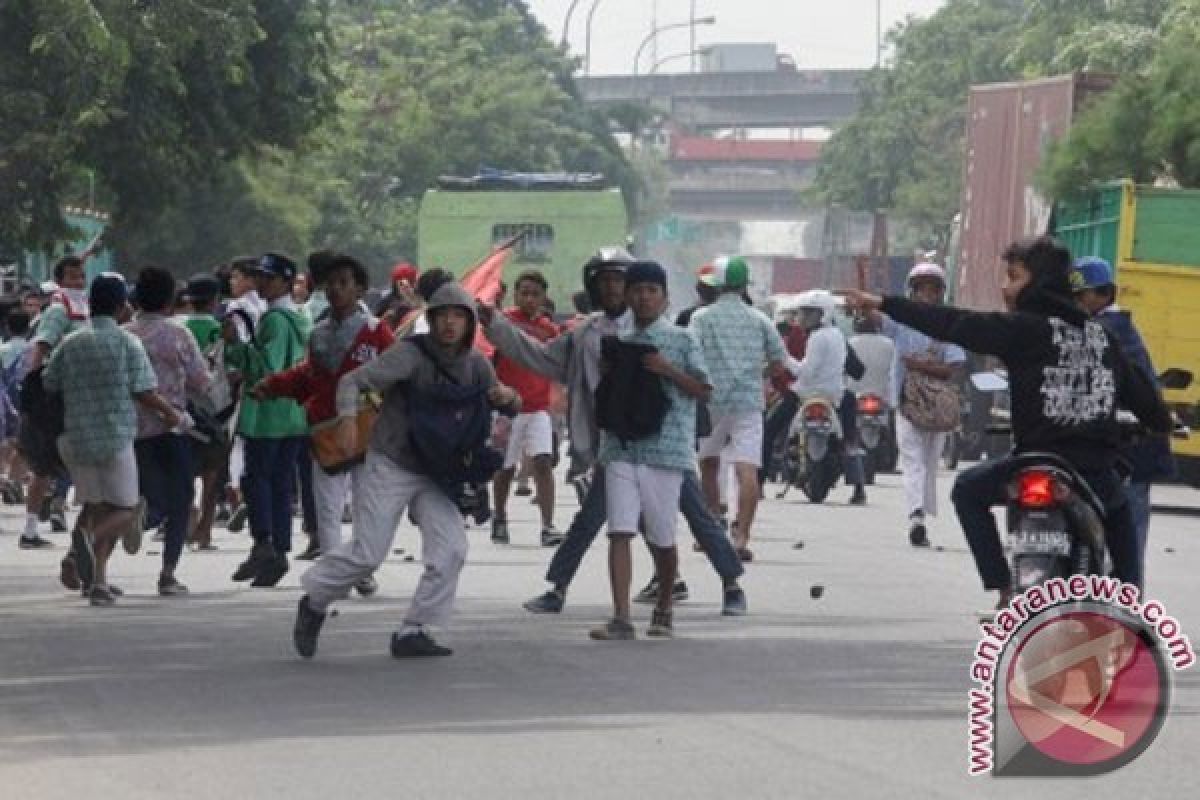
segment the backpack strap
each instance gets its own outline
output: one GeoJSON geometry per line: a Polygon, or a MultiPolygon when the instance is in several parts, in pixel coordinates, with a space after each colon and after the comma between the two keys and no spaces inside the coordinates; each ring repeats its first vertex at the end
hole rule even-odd
{"type": "Polygon", "coordinates": [[[422,334],[418,334],[409,337],[409,339],[417,348],[433,365],[439,374],[449,382],[456,385],[462,383],[458,379],[447,370],[429,349],[426,335],[422,334]]]}

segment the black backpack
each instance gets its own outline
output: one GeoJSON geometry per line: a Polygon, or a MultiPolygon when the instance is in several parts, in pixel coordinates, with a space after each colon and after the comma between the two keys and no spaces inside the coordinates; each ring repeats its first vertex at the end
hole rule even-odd
{"type": "Polygon", "coordinates": [[[65,407],[62,393],[48,391],[43,384],[42,377],[44,365],[28,372],[21,385],[19,399],[19,410],[26,415],[34,426],[49,436],[56,437],[62,434],[65,428],[65,407]]]}
{"type": "Polygon", "coordinates": [[[656,352],[656,348],[650,345],[624,341],[615,336],[604,336],[601,343],[602,358],[608,368],[594,392],[598,427],[616,437],[622,444],[654,436],[661,430],[670,402],[661,378],[645,369],[642,363],[643,356],[656,352]]]}
{"type": "Polygon", "coordinates": [[[454,497],[463,485],[488,482],[503,465],[503,454],[488,445],[491,428],[491,409],[487,394],[489,387],[482,384],[464,385],[439,362],[430,349],[425,335],[415,335],[408,338],[434,366],[445,381],[418,388],[410,381],[406,388],[407,414],[409,442],[426,475],[454,497]]]}

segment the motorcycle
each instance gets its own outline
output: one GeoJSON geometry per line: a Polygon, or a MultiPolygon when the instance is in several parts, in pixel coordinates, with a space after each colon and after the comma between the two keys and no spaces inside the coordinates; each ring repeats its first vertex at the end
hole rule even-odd
{"type": "Polygon", "coordinates": [[[791,486],[799,487],[812,503],[822,503],[841,476],[843,459],[843,437],[836,407],[825,398],[811,398],[802,402],[788,435],[784,470],[785,488],[778,496],[781,500],[791,486]]]}
{"type": "Polygon", "coordinates": [[[858,426],[860,443],[864,451],[863,461],[865,484],[874,485],[876,472],[889,472],[894,470],[898,459],[898,450],[892,425],[890,411],[882,398],[876,394],[864,393],[857,397],[858,426]]]}
{"type": "MultiPolygon", "coordinates": [[[[1020,593],[1053,578],[1065,578],[1075,574],[1107,574],[1110,566],[1105,540],[1103,503],[1071,464],[1056,454],[1030,451],[1014,457],[1015,468],[1007,485],[1007,549],[1014,592],[1020,593]]],[[[1117,416],[1123,440],[1131,443],[1144,433],[1134,416],[1122,410],[1117,416]]],[[[993,424],[988,426],[987,433],[1011,435],[1011,417],[1006,409],[992,409],[993,424]]],[[[1186,388],[1191,382],[1191,374],[1183,370],[1168,370],[1160,379],[1165,388],[1186,388]]],[[[993,386],[1003,378],[992,373],[979,382],[993,386]]],[[[1187,438],[1191,432],[1178,425],[1172,435],[1178,438],[1187,438]]]]}

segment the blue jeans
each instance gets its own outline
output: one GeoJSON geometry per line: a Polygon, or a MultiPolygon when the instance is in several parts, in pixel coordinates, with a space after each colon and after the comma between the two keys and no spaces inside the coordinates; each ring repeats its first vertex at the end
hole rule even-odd
{"type": "Polygon", "coordinates": [[[311,453],[310,438],[304,437],[296,458],[297,472],[304,530],[315,535],[317,531],[317,519],[316,504],[313,486],[313,464],[311,453]]]}
{"type": "MultiPolygon", "coordinates": [[[[565,590],[572,581],[587,551],[607,521],[606,495],[603,469],[594,469],[591,485],[580,509],[566,532],[565,539],[556,550],[545,577],[556,589],[565,590]]],[[[708,510],[697,474],[690,470],[685,472],[681,489],[680,508],[695,538],[724,582],[733,581],[744,573],[744,568],[721,524],[708,510]]]]}
{"type": "Polygon", "coordinates": [[[1139,568],[1139,574],[1144,582],[1145,556],[1148,538],[1151,511],[1151,482],[1131,481],[1126,487],[1126,496],[1133,520],[1139,568]]]}
{"type": "Polygon", "coordinates": [[[297,458],[306,437],[279,438],[244,437],[245,468],[242,482],[243,494],[247,505],[251,534],[257,546],[270,543],[278,555],[290,552],[293,520],[292,505],[294,496],[297,458]]]}
{"type": "MultiPolygon", "coordinates": [[[[1008,590],[1011,586],[1011,573],[1002,549],[1000,535],[991,507],[1006,502],[1006,487],[1012,475],[1012,458],[985,462],[959,473],[951,493],[952,501],[986,590],[1008,590]]],[[[1079,473],[1104,505],[1106,513],[1104,522],[1106,542],[1113,564],[1113,575],[1125,582],[1141,585],[1140,561],[1137,557],[1133,516],[1122,485],[1113,469],[1079,473]]]]}
{"type": "Polygon", "coordinates": [[[194,496],[194,470],[191,440],[183,435],[168,433],[157,436],[140,439],[135,442],[140,494],[146,498],[151,523],[166,520],[163,554],[163,569],[172,572],[179,562],[188,533],[189,520],[194,496]]]}

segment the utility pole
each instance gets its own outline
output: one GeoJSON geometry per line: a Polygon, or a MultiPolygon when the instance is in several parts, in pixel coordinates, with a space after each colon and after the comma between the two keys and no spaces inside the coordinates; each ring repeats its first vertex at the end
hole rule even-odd
{"type": "Polygon", "coordinates": [[[690,41],[689,45],[690,65],[690,73],[696,73],[696,26],[695,22],[696,16],[696,0],[690,0],[689,23],[690,41]]]}
{"type": "Polygon", "coordinates": [[[876,60],[875,65],[877,69],[881,66],[882,56],[882,0],[876,0],[876,60]]]}

